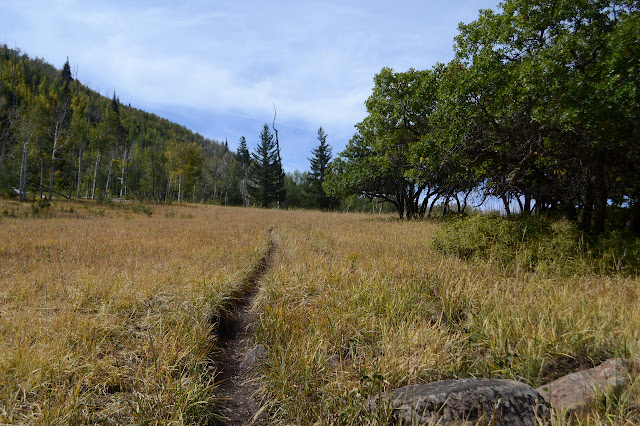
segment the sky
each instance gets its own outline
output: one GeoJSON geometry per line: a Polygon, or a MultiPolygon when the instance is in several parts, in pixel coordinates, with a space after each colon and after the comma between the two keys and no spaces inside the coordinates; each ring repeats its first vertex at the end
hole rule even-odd
{"type": "Polygon", "coordinates": [[[250,150],[256,147],[263,124],[272,124],[275,105],[276,121],[285,171],[308,170],[311,151],[318,144],[317,129],[322,126],[335,155],[342,151],[354,133],[354,126],[366,117],[365,101],[371,93],[374,75],[386,66],[399,71],[429,68],[439,62],[447,62],[453,58],[453,40],[460,22],[469,23],[477,18],[479,9],[496,9],[499,0],[368,0],[344,1],[170,0],[108,0],[0,0],[0,42],[19,49],[31,57],[39,57],[60,69],[68,57],[73,71],[82,83],[106,96],[117,95],[121,102],[174,121],[208,138],[229,144],[234,151],[241,136],[245,136],[250,150]]]}

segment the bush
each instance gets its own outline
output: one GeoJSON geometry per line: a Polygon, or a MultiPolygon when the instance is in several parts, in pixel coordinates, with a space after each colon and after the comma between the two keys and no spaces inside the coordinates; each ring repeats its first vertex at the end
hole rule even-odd
{"type": "Polygon", "coordinates": [[[494,213],[449,219],[434,234],[432,242],[435,249],[465,259],[479,259],[505,269],[544,272],[562,275],[569,275],[589,270],[600,273],[621,272],[635,274],[640,268],[640,239],[619,231],[614,231],[596,238],[583,234],[574,223],[564,220],[530,217],[504,217],[494,213]]]}

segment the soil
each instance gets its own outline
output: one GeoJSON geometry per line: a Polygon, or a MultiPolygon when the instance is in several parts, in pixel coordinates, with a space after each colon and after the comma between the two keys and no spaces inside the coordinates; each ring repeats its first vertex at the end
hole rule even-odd
{"type": "Polygon", "coordinates": [[[227,317],[218,319],[219,326],[217,330],[218,344],[221,352],[217,358],[218,372],[216,379],[217,394],[223,402],[222,414],[227,418],[222,424],[227,425],[267,425],[268,412],[261,410],[262,404],[258,395],[259,385],[251,371],[242,371],[241,365],[254,342],[253,334],[256,315],[252,308],[253,302],[259,290],[259,282],[271,266],[276,248],[276,244],[270,229],[269,231],[271,242],[269,249],[245,281],[246,285],[241,294],[236,295],[230,305],[225,309],[227,317]]]}

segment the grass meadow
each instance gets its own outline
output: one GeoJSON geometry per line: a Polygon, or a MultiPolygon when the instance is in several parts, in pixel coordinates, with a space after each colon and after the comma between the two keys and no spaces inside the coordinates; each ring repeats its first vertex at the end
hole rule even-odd
{"type": "Polygon", "coordinates": [[[0,219],[0,423],[78,424],[83,423],[204,423],[217,418],[215,388],[209,367],[215,343],[212,339],[210,316],[238,286],[270,242],[261,216],[247,209],[225,209],[199,205],[183,206],[102,205],[90,203],[60,203],[44,208],[4,202],[0,209],[6,216],[0,219]]]}
{"type": "MultiPolygon", "coordinates": [[[[405,222],[375,216],[311,213],[301,213],[277,228],[278,251],[274,269],[267,275],[258,303],[261,318],[257,338],[269,347],[270,355],[263,377],[265,394],[275,418],[283,424],[387,424],[386,412],[366,416],[362,411],[363,401],[379,392],[405,385],[461,377],[508,378],[537,387],[570,372],[595,365],[611,356],[639,359],[640,319],[640,281],[636,276],[594,274],[592,267],[572,275],[556,274],[543,267],[533,271],[522,268],[504,269],[500,262],[489,260],[468,261],[433,250],[432,236],[440,224],[433,222],[405,222]]],[[[637,382],[613,395],[604,395],[587,413],[567,419],[558,414],[554,423],[617,424],[636,424],[640,422],[640,386],[637,382]]]]}
{"type": "MultiPolygon", "coordinates": [[[[402,385],[469,376],[516,379],[537,387],[560,376],[615,356],[640,359],[640,281],[636,275],[598,272],[590,267],[556,275],[550,268],[505,268],[490,259],[467,259],[434,250],[432,241],[440,223],[399,221],[389,216],[232,208],[196,205],[166,205],[59,203],[50,206],[21,204],[0,201],[0,423],[76,424],[81,423],[139,423],[206,424],[218,419],[218,398],[210,369],[215,346],[210,319],[238,287],[269,246],[268,228],[278,245],[272,265],[262,280],[254,308],[258,314],[255,339],[270,351],[260,372],[261,394],[275,424],[387,424],[386,413],[365,414],[362,409],[365,398],[402,385]]],[[[553,423],[630,424],[640,423],[640,385],[636,382],[598,400],[588,411],[570,419],[558,415],[553,423]]]]}

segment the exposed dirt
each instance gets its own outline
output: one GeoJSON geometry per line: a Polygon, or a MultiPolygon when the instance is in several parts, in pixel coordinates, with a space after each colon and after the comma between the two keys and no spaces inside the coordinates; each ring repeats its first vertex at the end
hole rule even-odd
{"type": "Polygon", "coordinates": [[[240,293],[234,296],[225,310],[227,315],[216,319],[218,326],[217,331],[220,353],[217,358],[218,372],[216,377],[217,387],[217,393],[224,402],[222,413],[228,419],[221,424],[230,425],[267,425],[267,412],[261,412],[261,401],[257,395],[258,385],[251,372],[241,370],[241,365],[251,347],[253,341],[254,325],[256,315],[252,310],[252,304],[259,290],[258,284],[260,280],[266,273],[271,265],[276,248],[276,244],[270,228],[269,233],[271,242],[268,251],[245,280],[245,285],[240,293]]]}

